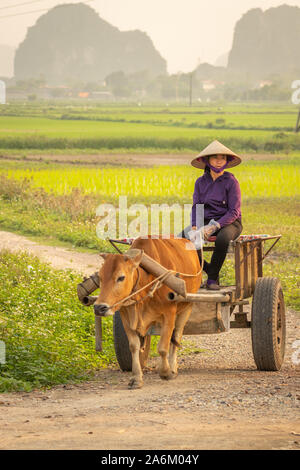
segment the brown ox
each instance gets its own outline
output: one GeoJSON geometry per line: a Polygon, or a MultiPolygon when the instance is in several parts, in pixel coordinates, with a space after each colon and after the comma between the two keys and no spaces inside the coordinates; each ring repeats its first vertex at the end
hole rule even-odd
{"type": "MultiPolygon", "coordinates": [[[[129,388],[140,388],[143,384],[143,376],[139,358],[141,340],[152,325],[159,324],[161,329],[158,349],[161,359],[159,370],[159,374],[162,379],[171,379],[177,376],[177,348],[180,343],[184,327],[190,315],[193,304],[184,302],[175,303],[168,300],[168,293],[173,291],[165,285],[156,290],[152,298],[146,295],[153,284],[134,296],[138,303],[127,307],[120,303],[114,307],[113,305],[128,296],[131,292],[144,286],[156,278],[139,266],[142,255],[141,251],[134,259],[121,254],[101,254],[105,260],[99,272],[101,291],[94,305],[95,315],[108,316],[114,314],[116,310],[120,310],[122,321],[127,335],[132,356],[132,367],[133,377],[129,383],[129,388]]],[[[186,239],[174,239],[172,235],[171,239],[146,239],[138,238],[133,242],[132,247],[142,250],[149,256],[166,268],[185,274],[193,274],[199,273],[200,269],[199,259],[196,250],[187,250],[186,245],[192,243],[186,239]]],[[[195,277],[179,276],[186,280],[186,292],[191,293],[196,293],[200,287],[202,275],[200,273],[195,277]]]]}

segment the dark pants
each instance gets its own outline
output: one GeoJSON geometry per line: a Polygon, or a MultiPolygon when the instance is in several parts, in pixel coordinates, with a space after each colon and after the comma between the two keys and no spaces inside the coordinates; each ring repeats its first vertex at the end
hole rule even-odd
{"type": "MultiPolygon", "coordinates": [[[[208,263],[204,260],[203,270],[207,273],[209,279],[217,281],[222,266],[225,260],[229,245],[230,241],[235,239],[241,234],[243,226],[239,220],[235,220],[233,223],[223,227],[214,233],[212,236],[216,236],[215,247],[211,259],[210,263],[208,263]]],[[[191,226],[185,229],[181,234],[182,238],[188,238],[184,235],[191,229],[191,226]]],[[[198,256],[201,265],[201,250],[197,250],[198,256]]],[[[204,220],[205,225],[209,224],[209,220],[204,220]]]]}

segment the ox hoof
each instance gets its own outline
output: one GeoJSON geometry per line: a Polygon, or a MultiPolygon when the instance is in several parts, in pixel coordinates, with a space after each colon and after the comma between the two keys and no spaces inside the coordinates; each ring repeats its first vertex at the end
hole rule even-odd
{"type": "Polygon", "coordinates": [[[138,380],[134,378],[133,378],[129,381],[128,386],[128,388],[131,389],[138,389],[142,387],[143,386],[143,382],[142,380],[138,380]]]}
{"type": "Polygon", "coordinates": [[[177,377],[177,373],[175,373],[171,371],[170,371],[166,373],[161,373],[160,376],[161,379],[164,380],[172,380],[176,378],[177,377]]]}

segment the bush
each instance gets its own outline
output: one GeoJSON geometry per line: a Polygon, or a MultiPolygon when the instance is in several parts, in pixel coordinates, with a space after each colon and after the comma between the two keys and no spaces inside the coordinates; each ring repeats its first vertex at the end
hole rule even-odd
{"type": "Polygon", "coordinates": [[[267,151],[273,153],[280,151],[284,151],[287,145],[285,142],[271,141],[265,143],[264,148],[267,151]]]}

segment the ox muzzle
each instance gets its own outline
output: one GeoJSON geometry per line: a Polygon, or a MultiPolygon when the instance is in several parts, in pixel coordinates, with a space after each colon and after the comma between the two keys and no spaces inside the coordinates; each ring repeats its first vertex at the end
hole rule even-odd
{"type": "Polygon", "coordinates": [[[108,304],[104,303],[100,304],[94,304],[94,312],[95,316],[99,316],[104,317],[111,316],[115,313],[114,312],[108,304]]]}

